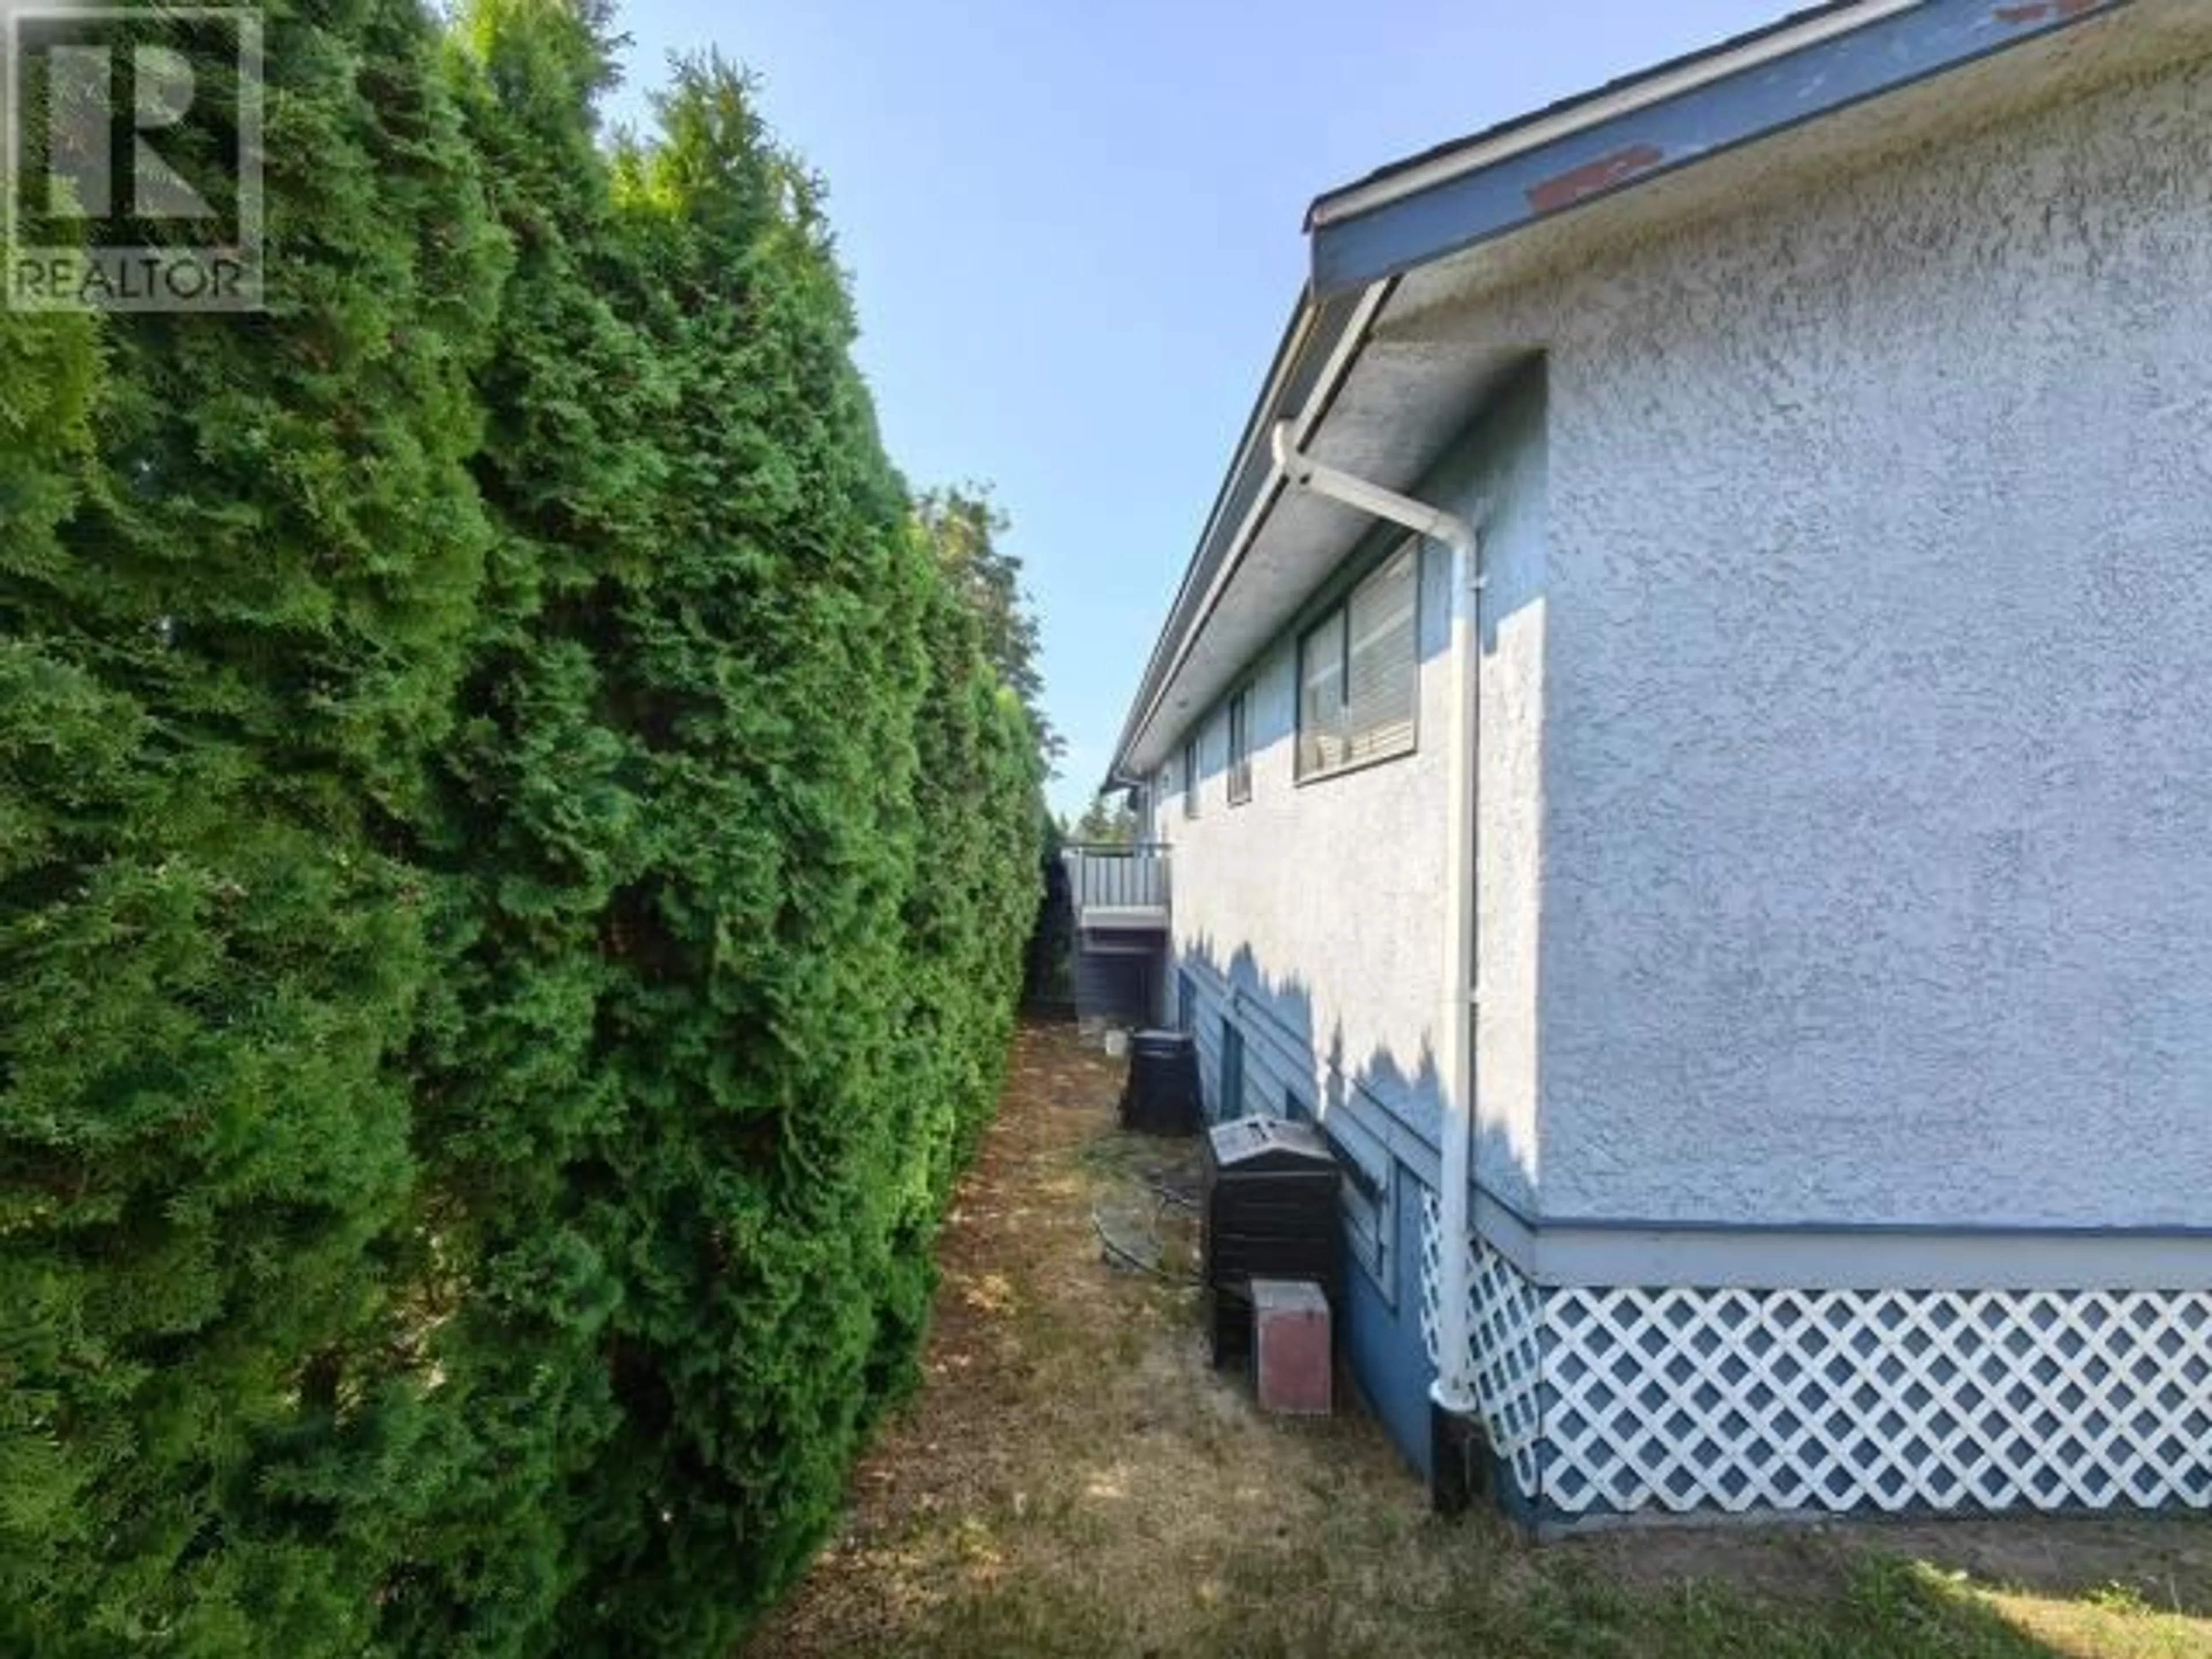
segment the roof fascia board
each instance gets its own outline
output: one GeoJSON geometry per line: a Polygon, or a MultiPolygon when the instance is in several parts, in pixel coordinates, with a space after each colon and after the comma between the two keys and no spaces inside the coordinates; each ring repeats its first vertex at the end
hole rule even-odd
{"type": "Polygon", "coordinates": [[[1657,76],[1498,138],[1495,154],[1481,147],[1320,199],[1312,210],[1312,289],[1322,296],[1365,285],[1599,199],[1650,179],[2021,44],[2118,10],[2133,0],[1916,0],[1901,6],[1881,1],[1657,76]]]}
{"type": "Polygon", "coordinates": [[[1633,77],[1625,86],[1574,100],[1554,112],[1513,122],[1488,137],[1479,136],[1434,155],[1339,189],[1316,200],[1309,212],[1309,229],[1348,219],[1525,152],[1571,136],[1602,121],[1626,115],[1901,10],[1922,3],[1922,0],[1871,0],[1797,26],[1774,30],[1737,47],[1701,53],[1633,77]]]}

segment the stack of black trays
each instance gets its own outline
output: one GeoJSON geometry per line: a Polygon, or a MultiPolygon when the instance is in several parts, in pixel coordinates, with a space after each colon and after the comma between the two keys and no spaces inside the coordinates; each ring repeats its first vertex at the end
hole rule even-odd
{"type": "Polygon", "coordinates": [[[1204,1140],[1202,1275],[1213,1364],[1218,1368],[1248,1354],[1250,1338],[1249,1283],[1254,1278],[1306,1279],[1319,1283],[1334,1308],[1340,1304],[1340,1171],[1330,1149],[1313,1126],[1253,1115],[1214,1126],[1204,1140]]]}

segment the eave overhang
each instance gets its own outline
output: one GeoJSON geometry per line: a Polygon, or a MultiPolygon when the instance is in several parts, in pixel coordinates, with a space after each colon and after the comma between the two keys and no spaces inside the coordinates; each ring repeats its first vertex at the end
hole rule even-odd
{"type": "Polygon", "coordinates": [[[1397,164],[1316,200],[1308,216],[1313,265],[1133,698],[1106,783],[1138,784],[1162,765],[1187,720],[1205,710],[1368,527],[1357,514],[1286,489],[1267,450],[1275,422],[1291,421],[1299,447],[1323,461],[1409,491],[1498,384],[1545,343],[1502,337],[1480,325],[1480,300],[1523,277],[1594,257],[1615,240],[1730,210],[1759,191],[1799,187],[1828,159],[1869,153],[1907,136],[1929,137],[2034,92],[2009,83],[2055,74],[2060,35],[2136,5],[2175,27],[2202,0],[1845,0],[1397,164]],[[2051,50],[2019,55],[2043,67],[2016,76],[1990,60],[2039,41],[2051,50]]]}

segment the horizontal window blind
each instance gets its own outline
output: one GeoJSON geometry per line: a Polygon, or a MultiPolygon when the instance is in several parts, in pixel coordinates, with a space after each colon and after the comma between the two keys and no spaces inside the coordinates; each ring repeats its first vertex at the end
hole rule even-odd
{"type": "Polygon", "coordinates": [[[1300,649],[1299,744],[1298,770],[1301,776],[1332,769],[1343,763],[1343,714],[1344,612],[1334,611],[1302,639],[1300,649]]]}
{"type": "Polygon", "coordinates": [[[1404,751],[1413,747],[1416,678],[1415,624],[1417,555],[1409,545],[1354,590],[1348,601],[1346,703],[1344,732],[1346,764],[1404,751]]]}
{"type": "Polygon", "coordinates": [[[1304,635],[1300,641],[1297,769],[1303,778],[1411,750],[1416,746],[1419,544],[1410,542],[1304,635]]]}

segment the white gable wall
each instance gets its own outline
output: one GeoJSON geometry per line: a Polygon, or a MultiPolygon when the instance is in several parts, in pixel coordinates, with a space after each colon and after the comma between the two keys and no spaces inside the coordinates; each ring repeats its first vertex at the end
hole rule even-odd
{"type": "MultiPolygon", "coordinates": [[[[1542,1207],[1548,1217],[2069,1225],[2205,1224],[2212,1185],[2212,70],[2202,64],[2048,110],[1731,221],[1650,244],[1534,297],[1550,343],[1552,447],[1541,960],[1542,1207]]],[[[1399,834],[1392,857],[1419,860],[1426,836],[1399,834]]]]}

